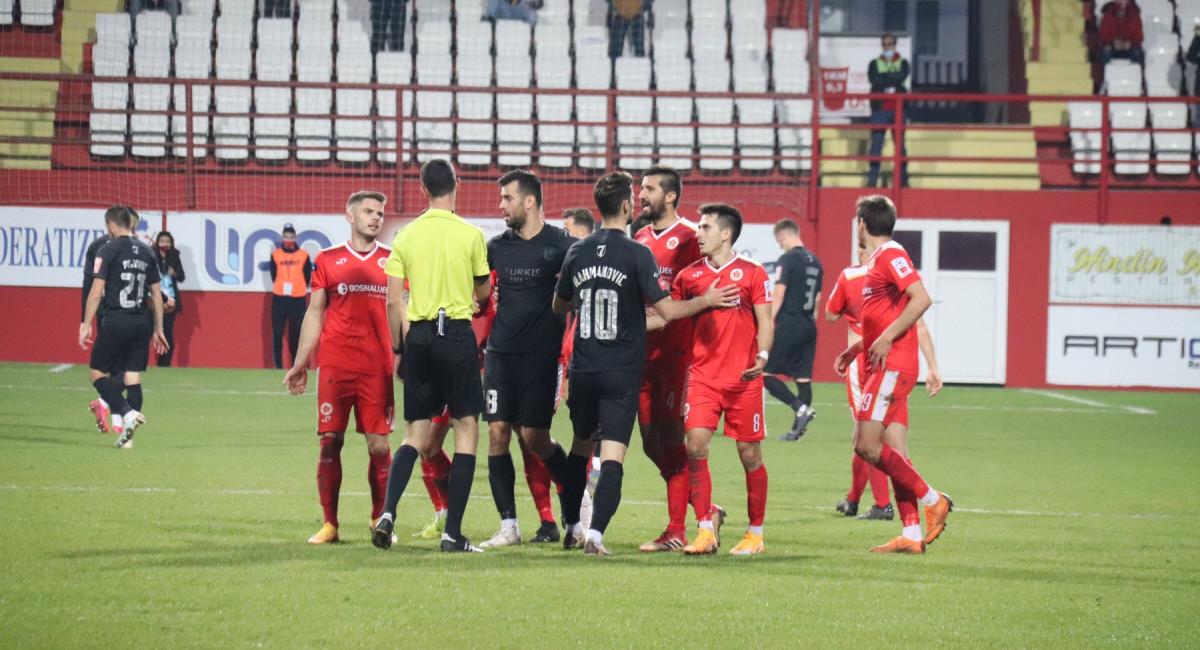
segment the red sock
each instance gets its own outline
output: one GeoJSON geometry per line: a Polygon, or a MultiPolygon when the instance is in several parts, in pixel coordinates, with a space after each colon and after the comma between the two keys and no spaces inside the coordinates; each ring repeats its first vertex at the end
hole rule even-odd
{"type": "Polygon", "coordinates": [[[669,519],[668,529],[673,531],[682,532],[686,530],[686,521],[687,509],[691,490],[686,446],[681,444],[673,449],[667,451],[667,457],[664,461],[664,467],[662,474],[667,484],[667,503],[669,519]]]}
{"type": "Polygon", "coordinates": [[[343,441],[342,437],[331,437],[321,436],[320,441],[320,452],[317,470],[317,482],[319,497],[323,512],[325,522],[337,526],[338,522],[337,514],[342,472],[340,457],[343,441]]]}
{"type": "Polygon", "coordinates": [[[524,464],[524,471],[528,486],[538,513],[540,521],[555,521],[550,494],[551,480],[551,474],[543,462],[534,454],[522,447],[522,452],[524,464]]]}
{"type": "Polygon", "coordinates": [[[899,514],[901,523],[904,526],[919,525],[920,521],[917,506],[917,499],[912,493],[892,479],[895,494],[896,508],[899,514]]]}
{"type": "Polygon", "coordinates": [[[690,459],[688,468],[690,492],[692,503],[697,520],[702,521],[711,520],[712,502],[712,482],[707,459],[690,459]]]}
{"type": "MultiPolygon", "coordinates": [[[[923,495],[928,492],[929,487],[907,458],[887,445],[883,444],[879,462],[876,466],[891,478],[895,488],[903,487],[909,493],[915,496],[923,495]]],[[[899,490],[897,490],[897,501],[899,501],[899,490]]]]}
{"type": "Polygon", "coordinates": [[[765,464],[752,471],[746,473],[747,501],[747,509],[750,526],[762,526],[765,516],[768,487],[768,475],[765,464]]]}
{"type": "MultiPolygon", "coordinates": [[[[872,466],[856,454],[853,457],[851,469],[852,469],[852,481],[850,489],[846,496],[846,500],[855,503],[859,502],[868,480],[868,471],[872,466]]],[[[874,483],[871,488],[874,490],[874,483]]]]}
{"type": "Polygon", "coordinates": [[[372,502],[371,518],[372,522],[382,514],[384,507],[387,485],[391,462],[390,450],[385,450],[383,454],[369,454],[368,479],[372,502]]]}
{"type": "Polygon", "coordinates": [[[436,511],[447,510],[449,501],[448,484],[451,462],[449,458],[444,451],[440,451],[428,460],[422,460],[422,477],[433,506],[436,511]]]}
{"type": "Polygon", "coordinates": [[[869,481],[875,505],[882,508],[889,503],[889,494],[888,479],[887,475],[875,467],[863,460],[863,464],[867,469],[867,477],[869,481]]]}

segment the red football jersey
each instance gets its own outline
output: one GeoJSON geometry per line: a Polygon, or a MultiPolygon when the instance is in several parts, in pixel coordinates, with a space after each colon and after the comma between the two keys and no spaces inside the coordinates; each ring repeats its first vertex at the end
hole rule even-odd
{"type": "Polygon", "coordinates": [[[492,290],[488,301],[482,305],[477,307],[477,311],[472,317],[472,326],[479,347],[483,348],[491,331],[496,314],[496,310],[498,291],[496,283],[496,273],[493,269],[490,274],[492,290]]]}
{"type": "Polygon", "coordinates": [[[863,265],[848,267],[840,273],[831,292],[826,304],[826,311],[832,315],[844,317],[849,326],[851,331],[862,336],[861,317],[863,288],[867,271],[867,266],[863,265]]]}
{"type": "MultiPolygon", "coordinates": [[[[676,276],[686,267],[702,258],[696,236],[697,226],[686,219],[680,218],[660,233],[656,233],[650,224],[635,233],[634,239],[650,248],[658,266],[660,287],[670,292],[676,276]]],[[[667,349],[679,354],[686,354],[690,348],[691,324],[687,318],[669,323],[664,329],[646,333],[646,364],[654,363],[667,349]]]]}
{"type": "Polygon", "coordinates": [[[685,268],[676,278],[672,288],[672,296],[677,300],[686,300],[704,294],[716,279],[720,280],[718,286],[737,285],[739,289],[738,305],[730,308],[705,310],[691,319],[693,328],[689,372],[692,377],[711,383],[722,384],[740,382],[742,372],[754,365],[757,352],[757,321],[754,311],[754,305],[770,304],[772,297],[773,283],[761,265],[740,256],[736,256],[720,268],[713,268],[707,259],[697,261],[685,268]]]}
{"type": "MultiPolygon", "coordinates": [[[[869,350],[874,341],[898,318],[909,301],[905,290],[921,278],[903,247],[895,241],[889,241],[875,250],[867,262],[867,272],[862,292],[863,297],[861,319],[864,351],[869,350]]],[[[919,373],[917,332],[915,327],[911,327],[894,341],[885,363],[887,369],[915,374],[919,373]]]]}
{"type": "Polygon", "coordinates": [[[383,269],[392,250],[377,243],[372,251],[365,254],[354,251],[347,243],[321,250],[316,259],[316,269],[312,276],[312,290],[325,289],[327,304],[317,358],[318,366],[367,373],[381,372],[391,374],[393,367],[392,343],[386,311],[387,279],[383,269]]]}

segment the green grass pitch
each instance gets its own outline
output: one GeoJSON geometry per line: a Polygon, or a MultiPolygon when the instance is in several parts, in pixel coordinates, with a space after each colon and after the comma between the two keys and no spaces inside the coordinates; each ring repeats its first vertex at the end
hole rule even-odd
{"type": "MultiPolygon", "coordinates": [[[[467,557],[441,555],[431,543],[409,538],[431,514],[418,473],[399,508],[398,545],[383,553],[369,544],[365,444],[353,434],[345,445],[341,545],[315,548],[304,542],[321,524],[315,485],[315,398],[286,396],[279,372],[153,368],[146,376],[146,424],[131,451],[115,450],[110,437],[95,432],[85,405],[93,396],[83,367],[0,366],[0,647],[467,647],[1055,647],[1200,645],[1200,504],[1195,491],[1200,465],[1200,401],[1196,394],[1056,391],[1052,394],[954,386],[932,400],[922,392],[911,399],[911,455],[928,480],[958,502],[945,534],[924,557],[874,556],[866,549],[898,533],[898,523],[846,520],[832,511],[849,483],[850,425],[841,385],[820,383],[815,390],[818,417],[800,443],[764,442],[770,478],[765,557],[640,555],[635,546],[657,534],[665,523],[664,484],[635,441],[626,473],[624,500],[605,539],[615,557],[601,560],[534,544],[467,557]]],[[[724,551],[745,524],[744,478],[732,443],[720,439],[713,449],[715,499],[730,511],[724,551]]],[[[498,526],[482,462],[463,530],[480,542],[498,526]]],[[[517,501],[526,536],[537,520],[520,475],[517,501]]],[[[776,436],[791,422],[786,407],[769,404],[768,425],[776,436]]],[[[560,440],[570,435],[564,412],[554,426],[560,440]]]]}

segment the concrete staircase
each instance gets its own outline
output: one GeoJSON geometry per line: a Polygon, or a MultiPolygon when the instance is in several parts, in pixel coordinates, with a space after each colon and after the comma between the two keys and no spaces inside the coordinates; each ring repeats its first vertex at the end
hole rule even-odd
{"type": "MultiPolygon", "coordinates": [[[[1081,5],[1078,0],[1041,0],[1040,61],[1032,61],[1033,49],[1033,0],[1020,0],[1019,4],[1026,65],[1027,92],[1031,94],[1064,94],[1089,95],[1093,93],[1093,86],[1084,37],[1085,28],[1081,5]]],[[[1030,118],[1032,126],[1059,126],[1068,124],[1066,102],[1033,102],[1030,106],[1030,118]]]]}

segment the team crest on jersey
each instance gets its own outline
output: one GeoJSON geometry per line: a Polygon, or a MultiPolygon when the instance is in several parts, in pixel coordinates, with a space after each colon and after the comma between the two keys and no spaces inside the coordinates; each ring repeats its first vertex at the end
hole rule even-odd
{"type": "Polygon", "coordinates": [[[679,244],[679,241],[678,237],[672,236],[667,240],[666,244],[667,250],[673,250],[677,248],[679,244]]]}
{"type": "Polygon", "coordinates": [[[735,269],[731,271],[730,276],[731,279],[736,282],[741,280],[743,276],[743,271],[740,269],[735,269]]]}
{"type": "Polygon", "coordinates": [[[381,268],[385,268],[387,260],[387,258],[381,257],[380,257],[377,262],[379,267],[381,268]]]}
{"type": "Polygon", "coordinates": [[[347,263],[348,259],[349,258],[343,257],[341,258],[340,258],[336,261],[336,265],[343,265],[347,263]]]}
{"type": "Polygon", "coordinates": [[[331,403],[326,402],[319,405],[319,412],[321,416],[321,422],[327,422],[331,421],[331,416],[333,412],[333,407],[331,403]]]}
{"type": "Polygon", "coordinates": [[[894,269],[900,278],[903,278],[912,273],[912,269],[905,258],[897,257],[890,261],[894,269]]]}
{"type": "Polygon", "coordinates": [[[545,248],[542,253],[545,261],[551,261],[555,258],[556,253],[555,249],[551,248],[545,248]]]}
{"type": "Polygon", "coordinates": [[[597,257],[604,257],[606,250],[606,244],[600,244],[602,245],[597,245],[596,250],[597,257]]]}

